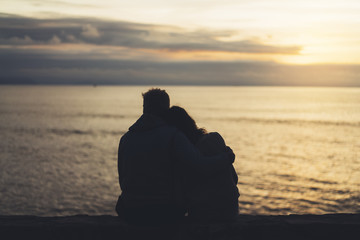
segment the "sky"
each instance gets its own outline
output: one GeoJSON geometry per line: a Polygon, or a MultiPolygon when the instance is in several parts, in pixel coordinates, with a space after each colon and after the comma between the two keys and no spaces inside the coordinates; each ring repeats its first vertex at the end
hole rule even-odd
{"type": "Polygon", "coordinates": [[[108,0],[97,1],[93,0],[0,0],[0,83],[11,84],[113,84],[140,85],[203,85],[336,86],[360,86],[360,1],[356,0],[218,0],[134,0],[130,1],[108,0]]]}

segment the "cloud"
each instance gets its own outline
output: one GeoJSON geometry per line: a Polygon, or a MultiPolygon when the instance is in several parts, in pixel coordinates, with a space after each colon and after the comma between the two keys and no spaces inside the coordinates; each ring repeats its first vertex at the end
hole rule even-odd
{"type": "Polygon", "coordinates": [[[248,39],[233,41],[224,41],[220,39],[230,39],[238,33],[233,31],[214,31],[206,29],[201,29],[194,31],[188,31],[173,26],[153,25],[118,21],[114,22],[90,18],[42,19],[24,18],[17,16],[0,14],[0,84],[115,84],[178,85],[246,85],[257,86],[261,85],[272,86],[360,86],[358,78],[360,71],[360,65],[320,65],[298,66],[259,61],[182,61],[166,58],[161,54],[171,54],[176,51],[182,52],[187,51],[189,55],[195,55],[194,51],[205,53],[211,51],[252,54],[298,54],[302,47],[297,46],[285,46],[267,45],[259,41],[248,39]]]}
{"type": "MultiPolygon", "coordinates": [[[[34,42],[29,36],[25,35],[23,38],[19,37],[12,37],[9,39],[13,46],[14,45],[29,45],[34,44],[34,42]]],[[[2,39],[0,39],[0,44],[5,44],[9,42],[2,39]]]]}
{"type": "Polygon", "coordinates": [[[58,36],[54,35],[49,41],[50,44],[60,44],[61,42],[61,40],[58,36]]]}
{"type": "Polygon", "coordinates": [[[83,53],[77,54],[77,58],[70,58],[66,55],[62,56],[45,51],[40,52],[33,49],[25,51],[18,49],[8,49],[0,51],[0,83],[5,84],[88,84],[145,85],[223,85],[266,86],[337,86],[360,87],[360,82],[358,78],[360,71],[360,65],[317,65],[299,66],[279,64],[272,62],[248,62],[244,61],[222,62],[209,61],[187,62],[174,62],[143,60],[118,60],[103,58],[89,58],[92,53],[83,53]]]}
{"type": "Polygon", "coordinates": [[[100,34],[97,29],[97,28],[94,27],[89,24],[88,24],[83,27],[83,32],[82,30],[81,35],[87,38],[97,38],[101,35],[100,34]]]}
{"type": "Polygon", "coordinates": [[[135,23],[119,21],[108,21],[90,18],[39,19],[18,17],[18,16],[0,15],[0,44],[5,45],[32,45],[53,44],[55,35],[58,43],[72,43],[76,42],[101,46],[114,46],[125,47],[135,49],[144,49],[178,51],[218,51],[223,52],[246,53],[285,54],[298,54],[301,50],[301,46],[284,46],[268,45],[258,41],[247,39],[232,41],[222,41],[218,38],[225,37],[229,37],[239,33],[232,31],[214,31],[201,29],[196,31],[189,31],[173,26],[167,26],[135,23]],[[30,38],[32,42],[21,42],[15,40],[17,39],[23,39],[26,37],[30,38]]]}

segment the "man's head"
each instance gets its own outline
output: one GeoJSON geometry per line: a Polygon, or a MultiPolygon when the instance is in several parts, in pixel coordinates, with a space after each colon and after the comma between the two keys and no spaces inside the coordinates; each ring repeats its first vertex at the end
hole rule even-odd
{"type": "Polygon", "coordinates": [[[153,88],[142,94],[143,98],[143,113],[147,113],[159,116],[163,116],[166,113],[170,106],[170,102],[169,95],[167,94],[165,90],[162,90],[158,88],[153,88]]]}

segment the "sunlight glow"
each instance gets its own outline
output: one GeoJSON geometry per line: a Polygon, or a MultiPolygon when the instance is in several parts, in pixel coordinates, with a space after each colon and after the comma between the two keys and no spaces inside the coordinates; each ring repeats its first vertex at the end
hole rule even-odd
{"type": "MultiPolygon", "coordinates": [[[[292,63],[317,63],[321,62],[332,63],[360,63],[360,20],[359,16],[360,8],[360,2],[356,0],[323,0],[313,1],[307,0],[303,1],[297,0],[291,1],[273,0],[269,1],[261,0],[250,1],[246,0],[237,1],[233,0],[217,1],[191,0],[175,0],[171,1],[159,0],[152,1],[138,0],[128,2],[109,0],[99,2],[94,0],[83,0],[73,1],[61,0],[57,1],[47,0],[3,0],[2,13],[44,18],[76,17],[80,18],[89,17],[101,19],[110,19],[149,24],[176,26],[189,30],[207,29],[227,31],[232,31],[231,35],[217,38],[225,44],[229,41],[249,39],[256,39],[266,44],[302,46],[302,50],[298,56],[288,55],[274,55],[270,57],[256,54],[212,53],[206,51],[199,53],[188,52],[184,53],[173,53],[176,59],[183,55],[184,59],[198,59],[206,58],[210,60],[218,58],[223,59],[236,59],[241,60],[249,56],[249,60],[258,59],[258,60],[269,59],[281,62],[292,63]]],[[[161,49],[159,55],[164,54],[161,49]]]]}

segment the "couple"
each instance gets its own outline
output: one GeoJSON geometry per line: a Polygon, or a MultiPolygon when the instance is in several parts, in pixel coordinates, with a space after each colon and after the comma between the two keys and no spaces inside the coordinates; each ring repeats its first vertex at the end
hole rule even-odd
{"type": "Polygon", "coordinates": [[[238,201],[237,176],[232,164],[235,160],[235,156],[232,150],[226,146],[224,141],[218,133],[208,133],[203,129],[197,128],[195,121],[190,117],[184,109],[176,106],[170,108],[170,99],[165,90],[157,89],[151,89],[143,95],[143,115],[130,127],[128,132],[120,139],[118,154],[118,167],[119,181],[122,192],[116,206],[116,211],[121,218],[130,224],[141,225],[175,224],[183,220],[187,213],[189,221],[201,223],[228,222],[235,220],[238,213],[238,201]]]}

